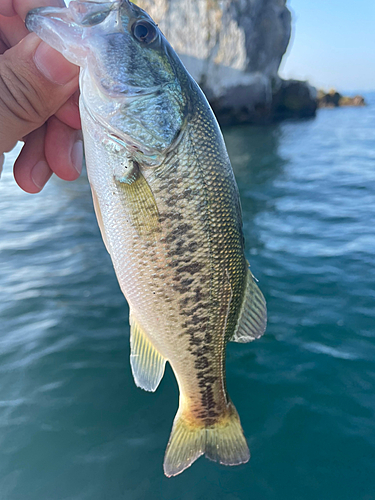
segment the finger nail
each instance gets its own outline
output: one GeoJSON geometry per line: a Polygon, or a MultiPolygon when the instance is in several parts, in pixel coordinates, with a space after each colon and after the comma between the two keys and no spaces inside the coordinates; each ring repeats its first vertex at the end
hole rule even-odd
{"type": "Polygon", "coordinates": [[[57,84],[64,85],[73,79],[79,72],[79,68],[66,60],[61,54],[42,41],[37,48],[34,55],[34,60],[35,64],[41,73],[50,81],[57,84]]]}
{"type": "Polygon", "coordinates": [[[83,143],[81,139],[78,139],[74,144],[71,151],[71,158],[72,164],[78,173],[81,174],[83,161],[83,143]]]}
{"type": "Polygon", "coordinates": [[[40,189],[42,189],[52,175],[52,172],[50,168],[47,163],[43,160],[41,160],[34,166],[31,172],[31,178],[34,184],[40,189]]]}

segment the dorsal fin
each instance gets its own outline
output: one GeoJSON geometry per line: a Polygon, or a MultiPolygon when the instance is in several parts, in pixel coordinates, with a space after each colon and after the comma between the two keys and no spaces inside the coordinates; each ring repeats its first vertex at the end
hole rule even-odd
{"type": "Polygon", "coordinates": [[[132,314],[130,314],[131,335],[130,339],[131,349],[130,361],[134,379],[137,386],[147,391],[154,392],[157,388],[163,376],[165,367],[165,359],[154,347],[132,314]]]}
{"type": "Polygon", "coordinates": [[[247,271],[247,280],[244,298],[236,330],[234,335],[230,340],[237,342],[244,343],[249,342],[262,336],[266,328],[267,318],[267,314],[266,303],[263,295],[256,283],[256,282],[249,268],[247,271]]]}

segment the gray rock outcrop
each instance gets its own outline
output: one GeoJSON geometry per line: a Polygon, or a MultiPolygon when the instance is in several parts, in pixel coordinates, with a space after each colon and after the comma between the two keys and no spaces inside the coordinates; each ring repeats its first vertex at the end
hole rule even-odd
{"type": "MultiPolygon", "coordinates": [[[[222,124],[241,122],[263,122],[282,118],[282,108],[277,107],[280,100],[279,92],[285,93],[285,88],[289,86],[278,77],[278,69],[289,42],[291,31],[291,15],[285,0],[136,0],[137,4],[146,10],[159,25],[166,37],[177,52],[190,73],[202,88],[222,124]]],[[[306,86],[305,95],[309,101],[307,116],[315,113],[313,93],[310,96],[310,87],[306,86]]],[[[295,116],[304,115],[303,110],[298,110],[295,116]]],[[[287,116],[292,115],[295,110],[288,110],[287,116]]],[[[299,93],[304,84],[300,82],[299,93]]]]}

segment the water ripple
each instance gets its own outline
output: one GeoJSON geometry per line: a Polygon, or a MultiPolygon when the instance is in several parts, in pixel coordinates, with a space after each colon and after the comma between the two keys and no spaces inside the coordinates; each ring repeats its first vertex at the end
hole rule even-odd
{"type": "Polygon", "coordinates": [[[248,500],[370,500],[374,494],[375,455],[375,100],[375,94],[368,96],[370,107],[359,109],[321,110],[316,120],[290,122],[263,128],[242,126],[225,130],[225,137],[240,189],[247,256],[268,302],[269,320],[266,336],[252,344],[229,344],[227,360],[228,390],[237,408],[253,454],[249,466],[224,468],[202,460],[174,480],[163,479],[162,461],[178,399],[176,383],[169,366],[156,394],[146,394],[134,386],[130,370],[128,308],[116,281],[110,259],[100,238],[85,174],[74,184],[52,179],[39,196],[23,194],[12,179],[11,167],[18,150],[8,153],[0,186],[0,432],[0,498],[6,500],[142,500],[147,497],[166,500],[248,500]]]}

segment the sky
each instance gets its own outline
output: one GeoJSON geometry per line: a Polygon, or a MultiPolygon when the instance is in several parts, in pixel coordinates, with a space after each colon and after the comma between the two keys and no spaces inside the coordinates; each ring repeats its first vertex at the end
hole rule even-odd
{"type": "Polygon", "coordinates": [[[375,0],[288,0],[287,4],[291,11],[293,20],[292,37],[286,56],[284,56],[279,73],[284,78],[294,78],[308,81],[315,86],[327,90],[334,88],[340,91],[362,91],[375,90],[375,0]]]}

